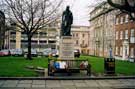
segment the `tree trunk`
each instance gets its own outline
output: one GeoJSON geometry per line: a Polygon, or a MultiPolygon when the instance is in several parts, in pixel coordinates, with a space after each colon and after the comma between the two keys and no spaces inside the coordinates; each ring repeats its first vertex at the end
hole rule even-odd
{"type": "Polygon", "coordinates": [[[30,60],[32,60],[31,51],[31,36],[28,36],[28,51],[27,58],[30,60]]]}

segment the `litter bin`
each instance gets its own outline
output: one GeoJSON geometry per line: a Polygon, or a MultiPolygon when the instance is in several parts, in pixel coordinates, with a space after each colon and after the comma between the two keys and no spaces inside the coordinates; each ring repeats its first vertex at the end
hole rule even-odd
{"type": "Polygon", "coordinates": [[[115,73],[115,58],[105,58],[104,61],[104,68],[105,74],[107,74],[114,75],[115,73]]]}

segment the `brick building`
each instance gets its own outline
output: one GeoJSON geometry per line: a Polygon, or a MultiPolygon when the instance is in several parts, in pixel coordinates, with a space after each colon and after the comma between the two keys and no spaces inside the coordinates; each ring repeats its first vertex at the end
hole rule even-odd
{"type": "Polygon", "coordinates": [[[116,17],[115,32],[115,56],[118,57],[122,58],[123,60],[127,60],[129,56],[129,58],[134,58],[135,54],[135,22],[134,22],[131,20],[130,19],[129,15],[128,15],[124,13],[119,13],[116,17]]]}

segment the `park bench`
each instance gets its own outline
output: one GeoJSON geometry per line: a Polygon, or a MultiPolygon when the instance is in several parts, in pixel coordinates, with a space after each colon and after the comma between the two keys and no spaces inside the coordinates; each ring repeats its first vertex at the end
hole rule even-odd
{"type": "Polygon", "coordinates": [[[67,73],[68,75],[72,75],[72,73],[80,73],[80,71],[85,71],[88,73],[86,74],[90,76],[91,72],[91,66],[88,61],[89,60],[64,60],[52,59],[48,59],[48,76],[54,76],[55,73],[67,73]],[[61,68],[60,64],[58,69],[58,65],[55,65],[55,63],[59,64],[57,63],[61,64],[64,63],[64,66],[63,64],[61,68]]]}

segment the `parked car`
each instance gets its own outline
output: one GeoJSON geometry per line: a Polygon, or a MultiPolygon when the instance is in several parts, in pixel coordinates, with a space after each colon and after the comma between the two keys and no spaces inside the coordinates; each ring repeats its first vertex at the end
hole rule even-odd
{"type": "MultiPolygon", "coordinates": [[[[31,49],[31,53],[32,57],[37,57],[38,55],[38,53],[36,49],[31,49]]],[[[28,54],[28,50],[25,50],[25,55],[23,56],[27,56],[28,54]]]]}
{"type": "Polygon", "coordinates": [[[35,49],[31,49],[31,54],[33,57],[37,57],[38,55],[37,50],[35,49]]]}
{"type": "Polygon", "coordinates": [[[75,49],[74,52],[74,56],[79,58],[80,56],[80,51],[77,49],[75,49]]]}
{"type": "Polygon", "coordinates": [[[13,55],[18,56],[23,56],[24,54],[24,53],[23,49],[16,49],[14,50],[15,54],[13,55]]]}
{"type": "Polygon", "coordinates": [[[44,56],[48,57],[51,53],[52,55],[52,49],[51,48],[47,48],[43,50],[43,56],[44,56]]]}
{"type": "Polygon", "coordinates": [[[52,52],[51,53],[53,57],[58,57],[59,55],[59,53],[57,49],[52,49],[52,52]]]}
{"type": "Polygon", "coordinates": [[[10,52],[11,56],[15,56],[15,49],[10,49],[10,52]]]}
{"type": "Polygon", "coordinates": [[[0,51],[0,56],[9,56],[10,55],[10,51],[6,49],[0,51]]]}
{"type": "Polygon", "coordinates": [[[4,52],[2,51],[0,51],[0,56],[4,56],[4,52]]]}

